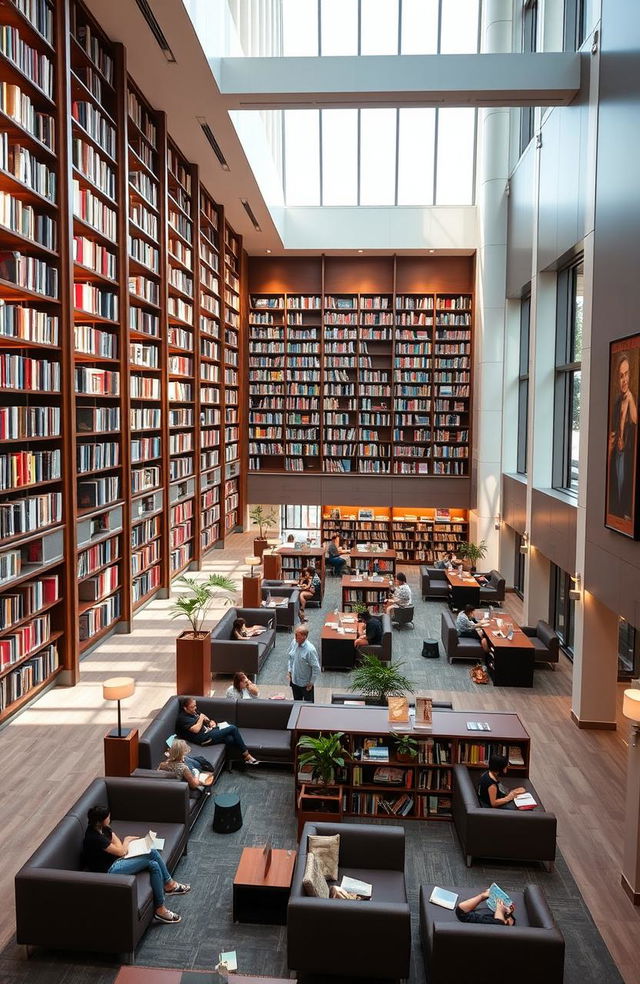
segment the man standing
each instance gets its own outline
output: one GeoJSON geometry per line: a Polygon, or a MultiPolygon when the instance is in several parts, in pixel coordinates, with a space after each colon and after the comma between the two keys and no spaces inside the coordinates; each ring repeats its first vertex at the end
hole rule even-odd
{"type": "Polygon", "coordinates": [[[314,683],[320,671],[320,666],[316,649],[308,640],[309,629],[307,625],[298,625],[294,631],[294,638],[288,653],[288,681],[291,687],[294,699],[309,702],[314,702],[314,683]]]}
{"type": "Polygon", "coordinates": [[[632,519],[634,492],[633,486],[637,421],[637,405],[630,387],[630,361],[627,353],[622,353],[618,359],[617,372],[617,380],[619,391],[611,415],[609,431],[609,471],[608,512],[623,519],[632,519]]]}

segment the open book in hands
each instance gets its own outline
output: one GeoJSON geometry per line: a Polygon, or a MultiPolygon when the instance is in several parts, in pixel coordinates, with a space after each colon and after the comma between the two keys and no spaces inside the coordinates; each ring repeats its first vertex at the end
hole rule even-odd
{"type": "Polygon", "coordinates": [[[144,837],[137,838],[129,843],[125,858],[133,858],[147,854],[152,850],[161,850],[164,848],[165,840],[157,837],[156,832],[150,830],[144,837]]]}

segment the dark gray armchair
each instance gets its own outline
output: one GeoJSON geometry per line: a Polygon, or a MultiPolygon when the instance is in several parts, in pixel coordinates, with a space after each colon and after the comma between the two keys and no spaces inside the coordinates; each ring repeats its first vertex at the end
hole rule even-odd
{"type": "Polygon", "coordinates": [[[275,629],[284,628],[291,632],[293,627],[300,622],[299,589],[294,587],[281,585],[273,586],[263,584],[262,591],[262,601],[270,600],[276,604],[266,608],[275,615],[275,629]]]}
{"type": "Polygon", "coordinates": [[[487,579],[486,583],[481,585],[480,592],[480,608],[484,604],[501,604],[505,598],[505,578],[495,569],[483,575],[487,579]]]}
{"type": "Polygon", "coordinates": [[[426,566],[420,566],[421,584],[421,591],[423,600],[436,599],[448,600],[449,592],[449,583],[447,579],[445,570],[426,566]]]}
{"type": "Polygon", "coordinates": [[[534,657],[534,661],[547,663],[553,669],[553,665],[559,661],[560,641],[558,636],[549,624],[539,619],[535,627],[527,626],[521,630],[530,638],[535,650],[534,657]]]}
{"type": "Polygon", "coordinates": [[[251,677],[255,678],[275,644],[275,616],[273,610],[264,608],[255,609],[231,608],[222,617],[211,633],[211,664],[212,674],[232,675],[239,670],[251,677]],[[253,638],[237,640],[231,638],[233,623],[237,617],[243,617],[248,625],[260,624],[267,627],[266,631],[253,638]]]}
{"type": "Polygon", "coordinates": [[[457,632],[455,619],[449,610],[443,610],[441,614],[441,640],[447,656],[447,660],[451,663],[455,659],[469,659],[475,662],[483,659],[484,653],[479,637],[475,638],[467,637],[460,637],[457,632]]]}
{"type": "Polygon", "coordinates": [[[342,979],[387,979],[395,981],[409,976],[411,941],[410,913],[405,880],[405,833],[403,827],[361,824],[306,823],[303,829],[293,876],[287,920],[288,967],[300,974],[331,975],[338,973],[342,979]],[[307,839],[309,834],[340,835],[338,884],[344,874],[372,884],[372,897],[368,902],[310,897],[305,894],[302,884],[307,857],[307,839]]]}
{"type": "MultiPolygon", "coordinates": [[[[381,618],[383,632],[381,645],[367,645],[363,647],[363,651],[369,654],[377,656],[382,661],[388,663],[392,662],[392,649],[393,637],[391,620],[389,615],[385,613],[377,617],[381,618]]],[[[356,663],[358,660],[358,654],[356,651],[356,663]]]]}

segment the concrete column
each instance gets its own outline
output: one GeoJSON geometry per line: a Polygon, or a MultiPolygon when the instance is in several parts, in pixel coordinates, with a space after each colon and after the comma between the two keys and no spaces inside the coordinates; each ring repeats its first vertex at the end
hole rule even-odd
{"type": "MultiPolygon", "coordinates": [[[[582,601],[576,603],[575,622],[573,685],[571,717],[579,727],[616,729],[617,665],[618,616],[585,590],[582,601]]],[[[639,815],[635,813],[635,822],[637,827],[639,815]]]]}
{"type": "MultiPolygon", "coordinates": [[[[508,175],[509,109],[492,108],[479,111],[478,196],[480,231],[477,277],[478,292],[475,348],[474,441],[473,473],[476,481],[476,508],[471,521],[471,535],[477,542],[485,539],[489,552],[483,565],[490,569],[499,565],[499,531],[494,528],[500,512],[502,429],[502,394],[505,322],[507,216],[506,188],[508,175]]],[[[482,52],[501,53],[511,51],[511,0],[488,0],[483,9],[482,52]]]]}

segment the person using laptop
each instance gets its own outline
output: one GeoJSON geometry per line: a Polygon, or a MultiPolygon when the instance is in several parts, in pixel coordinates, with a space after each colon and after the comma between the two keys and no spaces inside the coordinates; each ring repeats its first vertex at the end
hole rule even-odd
{"type": "Polygon", "coordinates": [[[482,633],[480,628],[484,623],[479,621],[474,615],[475,607],[471,604],[467,604],[462,611],[461,610],[456,618],[455,626],[459,637],[464,638],[479,638],[483,649],[487,654],[489,651],[489,645],[487,640],[482,633]]]}
{"type": "Polygon", "coordinates": [[[245,619],[241,617],[235,619],[232,628],[232,638],[236,640],[241,640],[254,637],[267,631],[267,627],[263,625],[259,625],[247,626],[245,619]]]}

